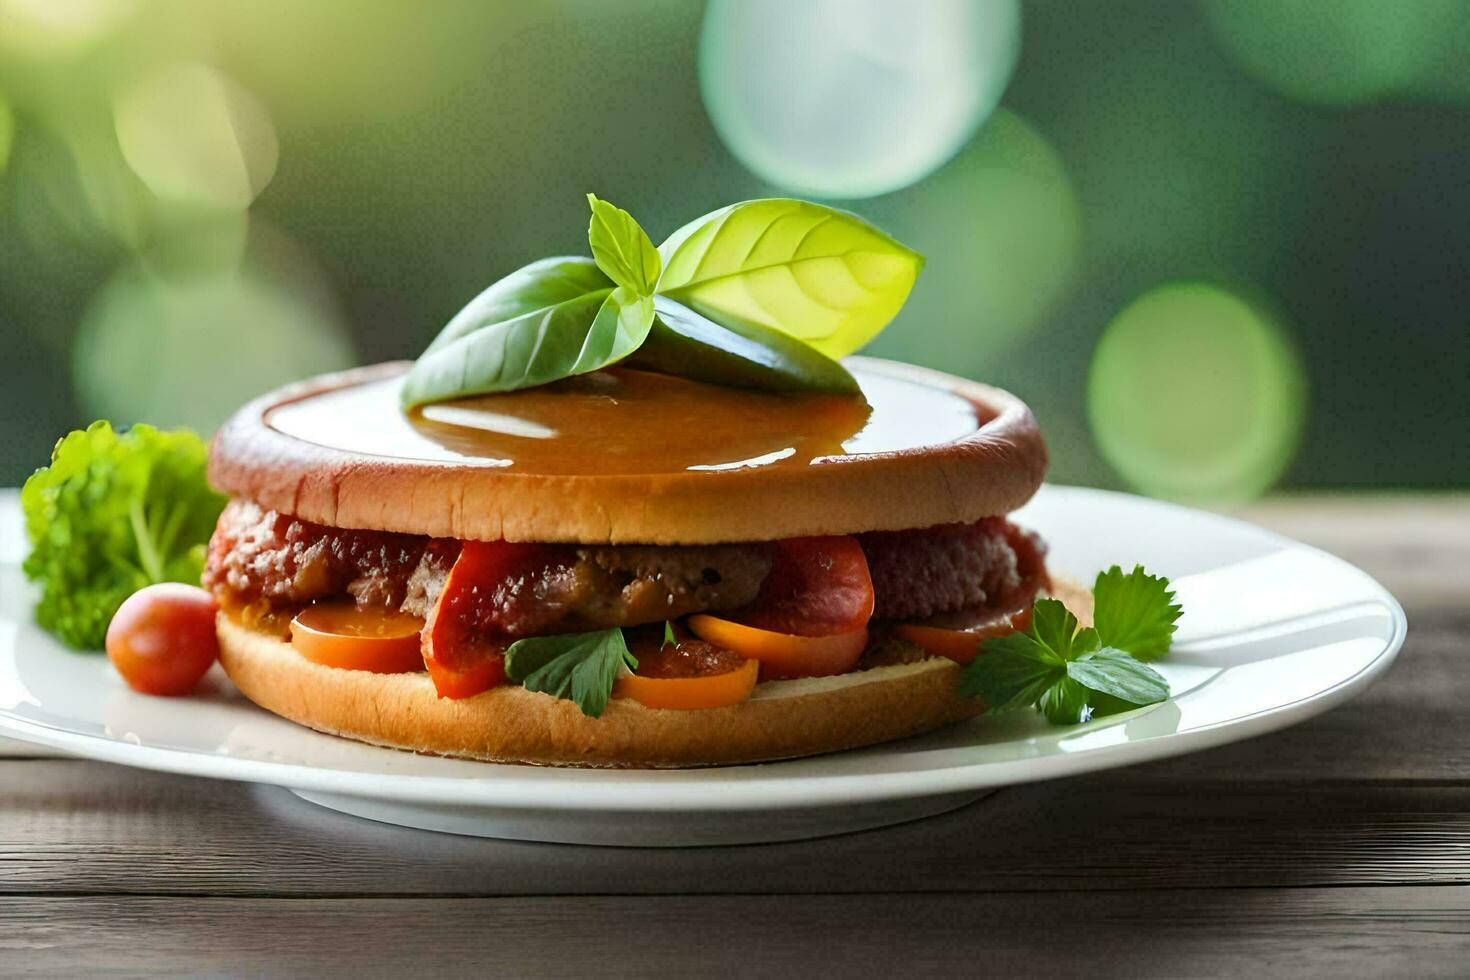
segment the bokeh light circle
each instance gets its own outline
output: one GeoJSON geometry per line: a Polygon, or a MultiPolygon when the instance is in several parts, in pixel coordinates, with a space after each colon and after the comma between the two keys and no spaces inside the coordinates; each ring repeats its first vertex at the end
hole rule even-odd
{"type": "MultiPolygon", "coordinates": [[[[385,120],[420,111],[453,91],[481,74],[498,72],[502,46],[526,46],[528,32],[547,22],[559,22],[571,30],[587,30],[588,11],[557,3],[459,2],[430,6],[399,0],[228,0],[185,5],[191,24],[205,27],[220,61],[273,108],[281,132],[294,127],[339,127],[363,122],[379,125],[385,120]]],[[[532,90],[546,87],[544,76],[526,79],[532,90]]],[[[432,118],[445,110],[443,104],[426,114],[432,118]]],[[[524,105],[538,104],[533,95],[524,105]]],[[[533,51],[545,45],[530,43],[533,51]]]]}
{"type": "Polygon", "coordinates": [[[759,177],[793,192],[827,198],[864,198],[893,191],[922,179],[954,155],[997,105],[1015,66],[1020,40],[1020,14],[1017,0],[931,0],[922,4],[893,3],[888,0],[712,0],[706,10],[698,56],[702,96],[716,130],[734,155],[759,177]]]}
{"type": "Polygon", "coordinates": [[[9,161],[11,149],[14,141],[15,127],[15,119],[10,104],[0,97],[0,173],[4,172],[9,161]]]}
{"type": "Polygon", "coordinates": [[[67,57],[79,54],[103,39],[135,11],[134,0],[0,0],[0,48],[25,56],[38,58],[67,57]]]}
{"type": "Polygon", "coordinates": [[[224,275],[235,272],[243,262],[252,222],[250,211],[192,206],[167,202],[157,202],[152,210],[148,237],[136,250],[139,262],[151,274],[160,278],[176,281],[224,275]]]}
{"type": "Polygon", "coordinates": [[[1088,416],[1101,454],[1131,486],[1152,495],[1200,503],[1228,503],[1249,500],[1270,487],[1289,464],[1299,444],[1305,413],[1305,379],[1299,357],[1278,324],[1258,307],[1229,291],[1205,282],[1179,282],[1156,287],[1131,303],[1108,325],[1094,355],[1088,379],[1088,416]]]}
{"type": "Polygon", "coordinates": [[[1011,349],[1035,326],[1072,283],[1080,262],[1082,239],[1080,204],[1063,161],[1041,133],[1017,113],[999,108],[974,140],[952,161],[921,186],[902,196],[907,199],[885,228],[926,255],[926,265],[915,291],[894,325],[873,342],[871,353],[916,362],[975,377],[993,376],[995,360],[1011,349]]]}
{"type": "Polygon", "coordinates": [[[80,254],[111,254],[119,243],[132,244],[139,240],[145,221],[148,194],[124,164],[111,141],[112,153],[85,138],[65,138],[32,126],[14,146],[11,166],[15,188],[14,220],[21,237],[43,262],[60,265],[76,261],[80,254]]]}
{"type": "Polygon", "coordinates": [[[131,265],[115,275],[94,298],[82,320],[73,349],[72,374],[77,400],[89,417],[106,417],[124,425],[141,421],[161,425],[185,425],[207,433],[248,399],[282,383],[351,365],[356,359],[342,324],[311,283],[299,278],[305,269],[298,261],[290,275],[280,276],[271,263],[248,262],[238,272],[174,282],[152,275],[145,265],[131,265]]]}
{"type": "Polygon", "coordinates": [[[1467,79],[1465,44],[1470,35],[1470,5],[1461,0],[1330,0],[1210,0],[1205,9],[1210,25],[1226,51],[1247,74],[1293,100],[1311,104],[1342,106],[1360,104],[1391,96],[1416,95],[1446,96],[1463,95],[1467,79]]]}
{"type": "Polygon", "coordinates": [[[123,91],[114,102],[114,126],[125,160],[142,181],[160,198],[225,208],[246,208],[273,177],[279,156],[276,133],[266,109],[249,91],[212,67],[196,63],[180,63],[168,67],[123,91]]]}

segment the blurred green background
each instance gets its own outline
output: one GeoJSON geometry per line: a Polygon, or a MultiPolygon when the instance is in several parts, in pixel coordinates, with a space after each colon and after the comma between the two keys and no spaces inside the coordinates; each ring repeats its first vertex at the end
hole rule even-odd
{"type": "Polygon", "coordinates": [[[0,485],[20,483],[62,432],[96,417],[210,429],[245,398],[289,379],[353,363],[415,356],[456,310],[491,281],[535,257],[585,249],[587,190],[629,209],[657,240],[691,218],[737,199],[786,194],[829,200],[861,212],[929,257],[909,306],[869,350],[998,383],[1030,401],[1053,445],[1052,478],[1225,505],[1280,487],[1449,487],[1470,484],[1470,4],[1455,0],[1120,0],[1091,4],[997,0],[752,0],[514,3],[370,0],[0,0],[0,338],[7,360],[0,386],[0,485]]]}

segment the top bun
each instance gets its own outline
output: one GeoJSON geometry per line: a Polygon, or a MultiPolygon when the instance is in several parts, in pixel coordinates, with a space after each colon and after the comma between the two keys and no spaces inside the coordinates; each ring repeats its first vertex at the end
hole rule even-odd
{"type": "Polygon", "coordinates": [[[1047,464],[1045,445],[1029,408],[1005,391],[934,371],[877,359],[854,357],[844,361],[862,385],[873,412],[842,396],[776,394],[720,387],[619,368],[541,388],[445,403],[406,416],[398,407],[399,378],[407,364],[383,364],[320,377],[261,396],[234,414],[214,437],[208,475],[219,489],[319,524],[467,539],[583,543],[703,544],[916,528],[1004,514],[1024,504],[1040,486],[1047,464]]]}

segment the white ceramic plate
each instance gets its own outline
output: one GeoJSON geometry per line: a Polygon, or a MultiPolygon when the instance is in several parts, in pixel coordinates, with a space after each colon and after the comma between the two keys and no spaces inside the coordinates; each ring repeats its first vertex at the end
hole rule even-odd
{"type": "Polygon", "coordinates": [[[1173,580],[1184,611],[1174,652],[1158,666],[1174,687],[1171,701],[1076,727],[1053,727],[1032,713],[974,720],[931,735],[847,753],[781,763],[686,771],[560,770],[451,760],[377,748],[309,731],[258,709],[238,695],[216,668],[196,698],[158,700],[128,690],[102,656],[71,653],[32,624],[32,594],[19,572],[22,546],[15,496],[0,496],[0,733],[94,758],[145,768],[284,786],[313,802],[369,818],[442,831],[533,840],[636,845],[684,845],[796,839],[883,825],[951,809],[1002,785],[1059,777],[1196,751],[1279,729],[1336,706],[1365,688],[1393,660],[1405,637],[1406,620],[1396,601],[1365,573],[1330,555],[1230,519],[1127,495],[1049,486],[1017,516],[1049,541],[1053,567],[1086,581],[1106,564],[1139,562],[1173,580]]]}

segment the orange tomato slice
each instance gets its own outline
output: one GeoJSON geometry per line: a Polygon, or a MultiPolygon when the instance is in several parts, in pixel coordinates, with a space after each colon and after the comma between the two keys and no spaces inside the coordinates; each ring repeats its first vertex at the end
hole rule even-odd
{"type": "Polygon", "coordinates": [[[420,646],[420,634],[425,621],[413,615],[392,611],[360,610],[348,602],[312,605],[292,619],[290,626],[293,647],[307,660],[330,667],[379,673],[398,673],[424,670],[420,646]]]}
{"type": "Polygon", "coordinates": [[[827,636],[811,637],[775,632],[741,624],[703,614],[689,616],[688,627],[700,639],[732,651],[747,659],[759,661],[761,677],[768,679],[825,676],[843,673],[854,666],[867,646],[868,634],[866,627],[827,636]]]}
{"type": "Polygon", "coordinates": [[[756,660],[747,660],[734,670],[719,674],[691,677],[661,678],[632,675],[619,678],[614,684],[613,697],[631,698],[650,708],[683,709],[708,709],[738,704],[748,699],[757,681],[760,665],[756,660]]]}
{"type": "Polygon", "coordinates": [[[967,665],[977,656],[986,640],[1006,635],[1029,627],[1033,608],[1028,607],[979,626],[963,629],[951,629],[918,624],[904,624],[893,628],[893,635],[919,646],[933,654],[948,658],[961,665],[967,665]]]}

